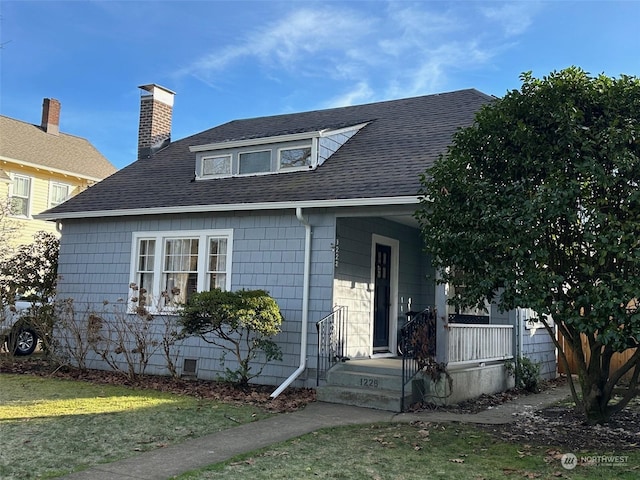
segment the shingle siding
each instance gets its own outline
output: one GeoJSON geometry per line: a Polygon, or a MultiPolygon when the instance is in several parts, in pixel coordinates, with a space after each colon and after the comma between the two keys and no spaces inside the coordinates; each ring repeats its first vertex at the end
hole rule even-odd
{"type": "MultiPolygon", "coordinates": [[[[232,273],[232,289],[265,289],[277,300],[285,319],[281,332],[276,338],[284,354],[283,361],[267,366],[259,383],[276,384],[287,378],[299,364],[302,310],[305,230],[292,210],[255,216],[248,213],[233,213],[218,215],[196,215],[148,220],[143,217],[124,220],[74,221],[65,222],[65,229],[60,252],[60,280],[58,290],[59,299],[73,297],[79,312],[104,310],[104,300],[114,305],[124,298],[123,308],[129,294],[132,236],[132,232],[232,228],[234,233],[232,273]]],[[[335,220],[332,214],[322,213],[308,216],[313,228],[311,281],[309,309],[309,332],[315,332],[314,324],[331,310],[333,267],[333,255],[331,249],[335,228],[335,220]]],[[[198,358],[198,374],[203,378],[215,378],[223,373],[220,364],[221,351],[193,337],[185,342],[178,362],[181,367],[183,358],[198,358]]],[[[162,355],[155,355],[149,365],[147,373],[166,373],[162,355]]],[[[314,335],[310,335],[308,349],[310,361],[314,367],[317,341],[314,335]]]]}
{"type": "Polygon", "coordinates": [[[547,331],[543,328],[533,329],[523,329],[522,334],[522,355],[530,359],[531,361],[540,365],[540,373],[542,378],[547,379],[555,378],[557,375],[557,356],[555,346],[547,331]]]}

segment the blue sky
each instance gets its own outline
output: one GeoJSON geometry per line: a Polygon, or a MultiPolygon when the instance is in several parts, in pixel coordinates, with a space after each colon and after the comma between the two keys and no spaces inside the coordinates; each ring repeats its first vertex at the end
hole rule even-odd
{"type": "Polygon", "coordinates": [[[558,1],[552,2],[410,1],[27,1],[0,0],[0,114],[39,125],[43,97],[54,97],[62,102],[60,131],[87,138],[119,169],[136,160],[140,85],[154,82],[176,92],[172,136],[176,140],[234,119],[310,110],[471,88],[499,97],[520,86],[519,74],[530,69],[537,78],[575,64],[594,74],[640,76],[640,1],[558,1]]]}

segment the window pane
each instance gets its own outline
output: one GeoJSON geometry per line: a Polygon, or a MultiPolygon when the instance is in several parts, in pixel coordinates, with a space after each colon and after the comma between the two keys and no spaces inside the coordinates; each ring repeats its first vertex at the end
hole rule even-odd
{"type": "Polygon", "coordinates": [[[15,176],[13,180],[10,210],[12,215],[23,216],[29,216],[29,200],[31,179],[28,177],[15,176]]]}
{"type": "Polygon", "coordinates": [[[30,179],[23,177],[15,177],[14,181],[14,185],[13,194],[16,196],[24,197],[28,197],[29,195],[30,179]]]}
{"type": "Polygon", "coordinates": [[[138,296],[139,299],[138,304],[141,306],[148,306],[152,305],[154,296],[153,287],[154,276],[153,273],[140,273],[138,276],[138,287],[139,285],[138,296]]]}
{"type": "Polygon", "coordinates": [[[212,273],[214,274],[210,274],[210,290],[213,290],[214,288],[218,288],[222,290],[226,290],[226,274],[224,273],[212,273]]]}
{"type": "Polygon", "coordinates": [[[239,173],[244,174],[264,172],[269,172],[271,169],[271,150],[266,151],[245,153],[241,153],[239,156],[239,173]]]}
{"type": "Polygon", "coordinates": [[[170,272],[185,272],[197,270],[198,248],[198,239],[167,239],[165,246],[165,271],[170,272]]]}
{"type": "Polygon", "coordinates": [[[13,197],[11,200],[11,205],[10,209],[12,215],[21,216],[28,216],[28,199],[13,197]]]}
{"type": "Polygon", "coordinates": [[[168,303],[177,304],[186,302],[190,298],[191,294],[197,291],[197,273],[172,273],[164,275],[164,285],[165,289],[168,294],[168,303]]]}
{"type": "Polygon", "coordinates": [[[61,184],[51,184],[51,206],[55,206],[63,202],[68,198],[69,194],[69,186],[61,184]]]}
{"type": "Polygon", "coordinates": [[[154,266],[155,248],[155,240],[140,240],[139,262],[138,271],[153,271],[154,266]]]}
{"type": "Polygon", "coordinates": [[[227,239],[219,238],[210,238],[208,272],[226,272],[226,261],[227,239]]]}
{"type": "Polygon", "coordinates": [[[219,157],[213,157],[203,158],[202,163],[203,175],[227,175],[231,174],[231,156],[221,156],[219,157]]]}
{"type": "Polygon", "coordinates": [[[303,148],[298,148],[282,150],[280,152],[280,168],[287,168],[302,167],[311,165],[311,147],[305,147],[303,148]]]}

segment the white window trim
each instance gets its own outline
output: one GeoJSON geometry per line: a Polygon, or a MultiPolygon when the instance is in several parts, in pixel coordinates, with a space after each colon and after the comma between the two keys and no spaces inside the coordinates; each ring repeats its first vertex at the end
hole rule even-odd
{"type": "Polygon", "coordinates": [[[277,160],[276,170],[286,172],[311,170],[315,168],[317,161],[317,155],[315,155],[314,146],[316,142],[308,143],[283,147],[277,149],[277,160]],[[308,147],[310,150],[310,164],[305,166],[283,167],[281,164],[281,155],[283,151],[290,150],[303,149],[308,147]]]}
{"type": "Polygon", "coordinates": [[[71,193],[73,188],[74,187],[70,184],[53,180],[49,180],[49,184],[48,207],[51,208],[62,203],[71,197],[71,193]],[[67,188],[67,194],[65,198],[62,202],[54,204],[53,201],[53,190],[54,186],[65,187],[67,188]]]}
{"type": "MultiPolygon", "coordinates": [[[[16,178],[23,178],[29,180],[29,191],[27,199],[27,211],[25,216],[20,214],[16,215],[11,212],[9,216],[16,218],[23,218],[30,219],[31,215],[32,205],[34,189],[34,178],[28,175],[11,173],[10,175],[11,181],[9,188],[9,195],[10,201],[14,196],[14,183],[16,178]]],[[[25,198],[23,197],[16,197],[19,198],[25,198]]]]}
{"type": "MultiPolygon", "coordinates": [[[[199,238],[199,245],[197,267],[197,278],[198,292],[202,291],[207,283],[208,270],[207,265],[209,249],[208,239],[212,237],[223,237],[227,238],[226,279],[225,290],[231,290],[231,271],[233,260],[233,229],[214,229],[208,230],[159,231],[143,232],[133,232],[132,236],[129,284],[137,284],[138,246],[140,240],[156,240],[156,251],[154,256],[153,275],[153,291],[155,295],[148,303],[148,310],[152,313],[158,313],[157,306],[161,304],[163,265],[165,250],[165,239],[199,238]]],[[[168,306],[162,308],[162,313],[175,313],[177,308],[168,306]]],[[[136,306],[134,302],[128,301],[129,312],[134,314],[136,306]]]]}

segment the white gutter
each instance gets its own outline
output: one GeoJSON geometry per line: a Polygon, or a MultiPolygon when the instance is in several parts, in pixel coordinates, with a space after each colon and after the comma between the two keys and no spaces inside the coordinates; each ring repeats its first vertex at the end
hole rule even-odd
{"type": "Polygon", "coordinates": [[[278,397],[306,368],[307,339],[308,325],[309,302],[310,280],[311,252],[311,241],[312,231],[311,226],[302,214],[302,208],[298,207],[296,210],[296,216],[299,221],[305,228],[305,251],[304,260],[303,283],[302,314],[301,342],[300,345],[300,362],[299,366],[270,396],[274,398],[278,397]]]}
{"type": "Polygon", "coordinates": [[[334,199],[278,202],[270,202],[227,204],[199,205],[145,208],[88,211],[78,211],[58,213],[44,213],[33,215],[35,219],[44,220],[78,219],[131,216],[213,212],[234,211],[267,210],[275,210],[297,208],[323,208],[410,205],[419,203],[422,197],[412,195],[409,196],[334,199]]]}

